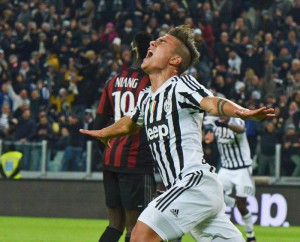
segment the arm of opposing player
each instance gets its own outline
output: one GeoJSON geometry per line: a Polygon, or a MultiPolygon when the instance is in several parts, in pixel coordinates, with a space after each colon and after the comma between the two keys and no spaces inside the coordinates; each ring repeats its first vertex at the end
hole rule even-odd
{"type": "Polygon", "coordinates": [[[100,130],[88,130],[80,129],[80,132],[100,140],[105,144],[109,146],[109,141],[111,138],[124,136],[133,134],[139,131],[142,127],[133,122],[129,116],[126,116],[121,119],[117,122],[107,127],[100,130]]]}
{"type": "Polygon", "coordinates": [[[211,114],[217,116],[238,117],[245,120],[247,119],[256,120],[263,120],[267,118],[275,117],[275,113],[273,108],[271,108],[263,107],[258,109],[252,110],[247,109],[227,99],[218,97],[214,97],[208,96],[209,97],[204,97],[199,104],[201,108],[205,110],[211,114]]]}

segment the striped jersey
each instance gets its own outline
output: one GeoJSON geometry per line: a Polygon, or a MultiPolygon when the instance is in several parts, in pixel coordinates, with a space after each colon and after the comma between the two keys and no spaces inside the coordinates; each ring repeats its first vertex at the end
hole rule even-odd
{"type": "MultiPolygon", "coordinates": [[[[218,123],[220,122],[215,122],[216,125],[213,128],[214,135],[217,140],[218,149],[220,154],[221,164],[222,167],[228,169],[238,169],[248,167],[252,165],[251,153],[246,134],[246,132],[241,133],[237,133],[228,128],[223,126],[218,123]]],[[[245,121],[239,118],[230,118],[228,125],[232,125],[241,126],[245,127],[245,121]]]]}
{"type": "Polygon", "coordinates": [[[210,170],[215,169],[206,163],[203,156],[201,132],[204,111],[199,104],[204,97],[212,96],[212,93],[196,81],[192,76],[187,75],[185,76],[174,76],[170,78],[153,94],[150,88],[147,88],[140,93],[137,105],[134,111],[131,115],[132,120],[138,124],[145,126],[148,140],[153,156],[157,163],[158,168],[165,186],[168,189],[175,184],[177,180],[190,173],[205,169],[210,170]]]}
{"type": "MultiPolygon", "coordinates": [[[[116,75],[106,83],[100,100],[97,112],[99,114],[105,114],[111,116],[115,122],[131,112],[134,108],[141,90],[150,85],[149,77],[140,68],[131,67],[116,75]]],[[[106,148],[103,155],[103,169],[121,172],[140,173],[153,173],[154,162],[150,151],[145,132],[143,129],[142,131],[134,135],[111,139],[110,144],[112,148],[106,148]]]]}

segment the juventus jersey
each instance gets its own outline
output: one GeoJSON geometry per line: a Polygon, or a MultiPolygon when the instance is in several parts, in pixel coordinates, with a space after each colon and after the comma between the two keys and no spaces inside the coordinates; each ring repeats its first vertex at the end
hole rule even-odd
{"type": "Polygon", "coordinates": [[[185,76],[174,76],[169,79],[153,94],[150,88],[147,88],[140,93],[137,105],[131,117],[134,122],[145,127],[152,154],[155,159],[164,184],[168,189],[175,184],[178,179],[192,172],[206,169],[212,171],[214,168],[204,162],[203,154],[201,132],[204,110],[198,105],[204,97],[212,96],[212,93],[196,81],[192,76],[187,75],[185,76]]]}
{"type": "MultiPolygon", "coordinates": [[[[250,151],[250,149],[246,135],[246,132],[240,133],[236,133],[227,127],[225,127],[216,122],[217,125],[213,126],[214,137],[215,136],[217,140],[218,149],[220,154],[221,162],[222,167],[228,169],[238,169],[247,167],[252,165],[252,161],[250,151]]],[[[245,121],[239,118],[230,118],[228,125],[245,126],[245,121]]]]}
{"type": "MultiPolygon", "coordinates": [[[[126,115],[128,115],[134,108],[141,90],[150,85],[149,77],[139,68],[131,67],[116,75],[110,80],[106,84],[101,97],[97,112],[99,114],[105,114],[113,117],[115,122],[126,115]]],[[[154,163],[144,130],[140,130],[142,131],[134,135],[111,139],[110,143],[111,148],[106,148],[103,155],[104,165],[103,169],[121,172],[132,173],[146,173],[153,174],[154,163]]]]}

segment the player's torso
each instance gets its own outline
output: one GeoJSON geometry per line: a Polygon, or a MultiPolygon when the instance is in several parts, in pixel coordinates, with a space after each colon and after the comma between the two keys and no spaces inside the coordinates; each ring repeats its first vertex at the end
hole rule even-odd
{"type": "Polygon", "coordinates": [[[233,131],[227,127],[217,126],[214,131],[214,134],[217,140],[218,147],[220,155],[222,167],[229,169],[237,169],[247,167],[252,164],[249,145],[245,133],[238,134],[233,131]]]}
{"type": "Polygon", "coordinates": [[[157,162],[158,168],[166,185],[170,184],[179,176],[183,175],[187,172],[195,171],[201,169],[211,169],[204,161],[201,139],[201,126],[203,117],[203,113],[196,109],[186,107],[184,103],[184,98],[179,92],[180,86],[178,86],[176,82],[170,82],[153,95],[149,89],[147,97],[143,101],[141,109],[144,114],[144,123],[147,136],[153,156],[154,156],[157,162]]]}
{"type": "MultiPolygon", "coordinates": [[[[151,173],[153,169],[153,161],[144,130],[143,130],[137,134],[130,136],[126,136],[112,139],[110,142],[111,148],[104,151],[104,163],[107,169],[113,170],[118,169],[119,171],[130,172],[146,172],[151,173]]],[[[107,90],[109,100],[111,108],[113,111],[111,114],[115,122],[116,122],[123,117],[129,115],[134,108],[139,94],[141,90],[150,85],[149,77],[139,68],[130,68],[116,76],[108,83],[107,90]]]]}

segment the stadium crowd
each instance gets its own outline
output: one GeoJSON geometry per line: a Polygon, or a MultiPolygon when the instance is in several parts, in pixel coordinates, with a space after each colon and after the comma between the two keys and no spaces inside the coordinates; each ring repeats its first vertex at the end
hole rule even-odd
{"type": "MultiPolygon", "coordinates": [[[[187,73],[192,75],[201,83],[208,87],[218,96],[223,96],[251,109],[265,105],[275,107],[278,117],[261,123],[246,121],[247,134],[253,157],[257,162],[256,175],[274,175],[275,157],[275,145],[282,144],[281,175],[292,176],[300,176],[300,11],[300,0],[277,0],[273,1],[241,0],[152,0],[78,0],[14,1],[0,0],[0,104],[1,108],[0,121],[0,135],[2,139],[16,141],[22,144],[46,140],[53,151],[64,151],[70,162],[65,164],[62,170],[81,170],[80,162],[72,163],[77,154],[81,154],[85,148],[86,138],[78,132],[79,128],[87,128],[93,126],[93,114],[97,106],[104,83],[118,72],[130,66],[131,62],[130,42],[137,31],[147,31],[156,38],[165,34],[171,27],[183,24],[188,25],[194,29],[194,34],[201,56],[197,64],[188,69],[187,73]]],[[[208,161],[215,162],[217,158],[214,145],[204,145],[208,161]]],[[[36,169],[28,164],[24,169],[36,169]]]]}

